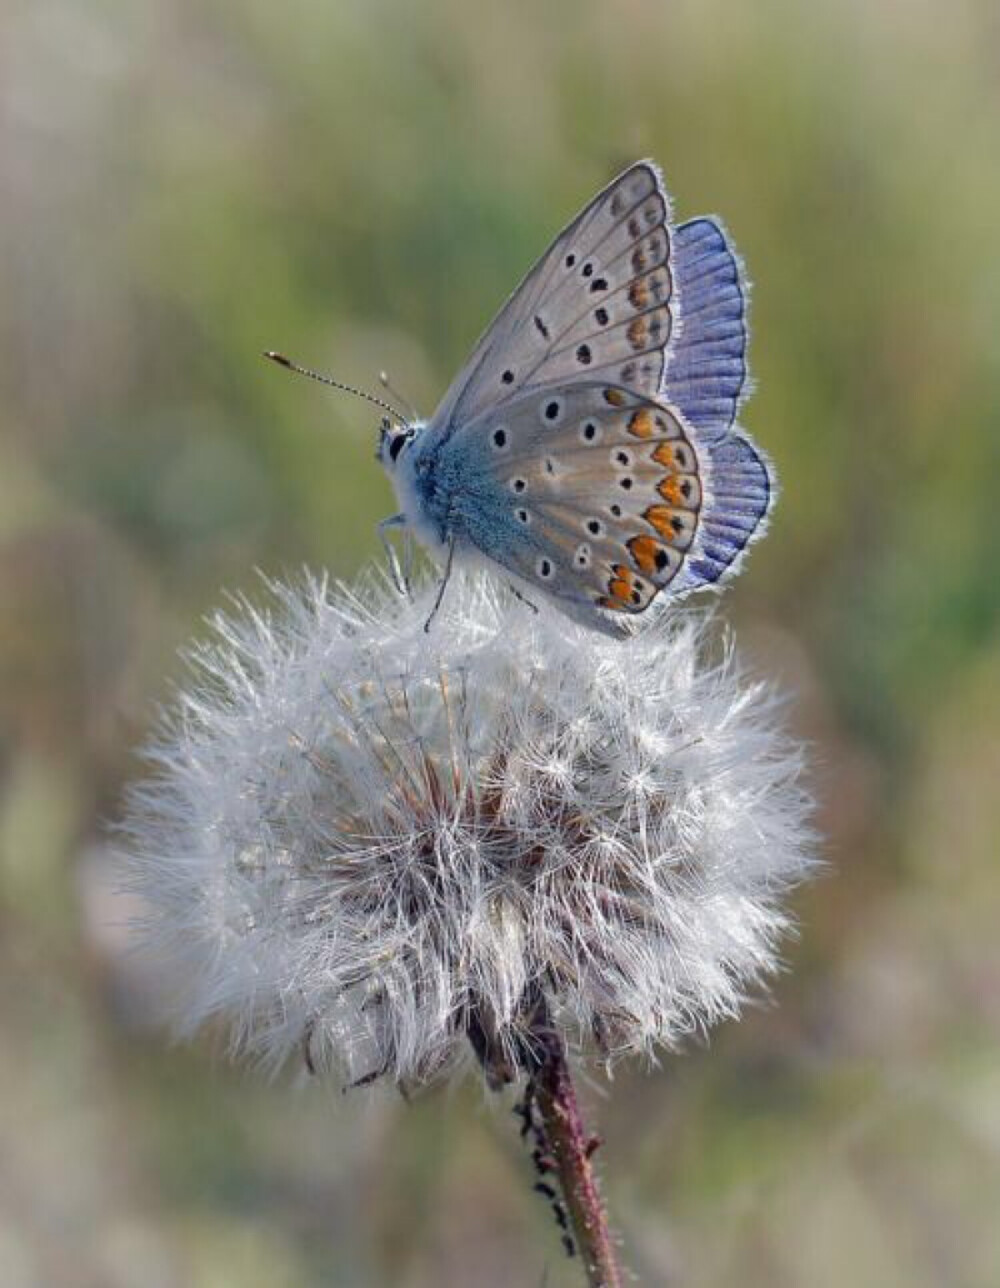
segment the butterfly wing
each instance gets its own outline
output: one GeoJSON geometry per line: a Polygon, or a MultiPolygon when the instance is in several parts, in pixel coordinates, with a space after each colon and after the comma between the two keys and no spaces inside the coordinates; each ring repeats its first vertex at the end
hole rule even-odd
{"type": "Polygon", "coordinates": [[[625,618],[640,613],[680,572],[697,534],[703,491],[701,462],[680,417],[667,405],[620,386],[586,382],[529,393],[463,427],[442,449],[436,475],[448,490],[448,527],[462,548],[470,545],[527,585],[555,599],[570,616],[610,633],[619,633],[625,618]]]}
{"type": "Polygon", "coordinates": [[[652,396],[659,390],[665,363],[665,354],[675,325],[669,200],[658,169],[650,162],[638,162],[614,180],[568,225],[519,286],[484,334],[427,427],[428,445],[446,438],[474,417],[520,397],[526,390],[576,379],[606,380],[652,396]]]}
{"type": "Polygon", "coordinates": [[[703,216],[681,225],[674,232],[672,263],[676,295],[683,313],[683,328],[672,347],[662,389],[663,397],[681,411],[688,423],[708,433],[725,433],[733,423],[747,385],[747,286],[738,256],[719,221],[703,216]]]}
{"type": "Polygon", "coordinates": [[[742,265],[725,230],[716,219],[701,217],[679,226],[674,233],[674,284],[683,312],[684,328],[672,349],[662,391],[663,398],[680,411],[703,463],[705,503],[696,537],[682,570],[670,586],[673,596],[720,583],[739,568],[744,549],[766,530],[766,518],[776,494],[773,468],[758,447],[732,425],[747,390],[747,285],[742,265]]]}

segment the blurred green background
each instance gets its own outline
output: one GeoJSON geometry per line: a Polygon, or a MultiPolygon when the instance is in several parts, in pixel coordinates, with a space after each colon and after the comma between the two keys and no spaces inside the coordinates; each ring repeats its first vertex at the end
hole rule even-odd
{"type": "Polygon", "coordinates": [[[307,564],[348,576],[376,552],[373,523],[390,509],[389,488],[372,459],[377,414],[263,364],[257,352],[271,346],[371,387],[381,367],[428,412],[488,318],[562,223],[625,162],[649,154],[662,163],[680,215],[722,212],[754,278],[752,359],[759,387],[743,418],[776,460],[784,487],[772,530],[724,605],[751,660],[794,691],[793,725],[812,742],[830,874],[795,899],[803,929],[773,999],[658,1071],[624,1070],[587,1094],[606,1139],[602,1175],[630,1266],[645,1284],[774,1286],[1000,1285],[1000,668],[998,547],[1000,352],[1000,12],[994,0],[850,2],[400,3],[306,0],[5,0],[0,18],[0,1276],[3,1286],[526,1285],[575,1283],[509,1118],[474,1085],[402,1102],[262,1082],[226,1065],[212,1041],[174,1049],[148,1020],[153,982],[129,953],[108,863],[106,829],[182,644],[227,589],[255,590],[255,565],[277,575],[307,564]]]}

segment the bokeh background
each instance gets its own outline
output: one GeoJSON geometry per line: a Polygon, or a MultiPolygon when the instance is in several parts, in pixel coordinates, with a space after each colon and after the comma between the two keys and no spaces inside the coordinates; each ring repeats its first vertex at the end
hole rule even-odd
{"type": "Polygon", "coordinates": [[[624,1070],[586,1093],[607,1141],[602,1175],[629,1264],[643,1283],[705,1286],[1000,1284],[1000,575],[1000,270],[1000,10],[993,0],[549,3],[213,0],[5,0],[0,26],[0,1283],[27,1287],[575,1284],[507,1113],[473,1085],[401,1102],[262,1080],[226,1064],[213,1040],[176,1049],[149,1020],[152,981],[128,949],[106,841],[139,742],[179,670],[175,652],[228,589],[256,592],[255,566],[277,575],[308,565],[349,576],[376,553],[373,523],[390,509],[389,489],[373,461],[373,409],[288,377],[256,356],[272,346],[371,387],[380,368],[429,411],[488,317],[561,224],[627,160],[653,154],[664,166],[680,215],[723,212],[754,278],[752,360],[760,386],[743,419],[776,459],[785,488],[771,532],[724,606],[748,658],[793,691],[792,724],[811,743],[830,873],[795,899],[802,930],[771,1000],[656,1071],[624,1070]]]}

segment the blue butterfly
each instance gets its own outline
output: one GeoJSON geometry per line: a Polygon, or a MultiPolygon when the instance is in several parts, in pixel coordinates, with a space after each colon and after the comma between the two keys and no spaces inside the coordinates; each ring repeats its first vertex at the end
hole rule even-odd
{"type": "Polygon", "coordinates": [[[400,511],[381,527],[406,526],[446,567],[439,600],[455,557],[479,557],[500,568],[525,599],[541,592],[576,621],[618,635],[664,591],[670,600],[718,583],[736,570],[749,543],[763,532],[776,486],[767,456],[733,425],[746,385],[746,290],[738,260],[720,224],[703,217],[675,227],[659,168],[648,161],[634,164],[597,195],[555,240],[490,325],[429,422],[383,421],[377,455],[396,490],[400,511]]]}

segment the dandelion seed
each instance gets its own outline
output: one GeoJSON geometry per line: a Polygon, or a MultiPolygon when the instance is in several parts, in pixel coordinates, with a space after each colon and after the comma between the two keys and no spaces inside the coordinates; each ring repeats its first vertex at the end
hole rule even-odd
{"type": "Polygon", "coordinates": [[[573,1048],[609,1059],[666,1047],[737,1012],[747,990],[776,968],[778,942],[789,926],[782,895],[811,870],[813,844],[799,749],[781,733],[769,690],[743,676],[731,650],[719,647],[707,617],[686,612],[652,623],[632,640],[606,641],[544,613],[525,612],[490,583],[457,579],[429,637],[427,596],[411,601],[372,579],[353,591],[312,580],[297,589],[273,585],[267,612],[244,603],[215,620],[213,639],[191,652],[191,678],[147,753],[152,776],[133,791],[126,831],[130,880],[149,908],[144,930],[176,991],[178,1027],[188,1033],[216,1015],[229,1021],[234,1045],[276,1065],[294,1056],[353,1085],[382,1077],[410,1087],[456,1069],[472,1051],[494,1085],[513,1080],[529,1064],[538,1013],[573,1048]]]}

